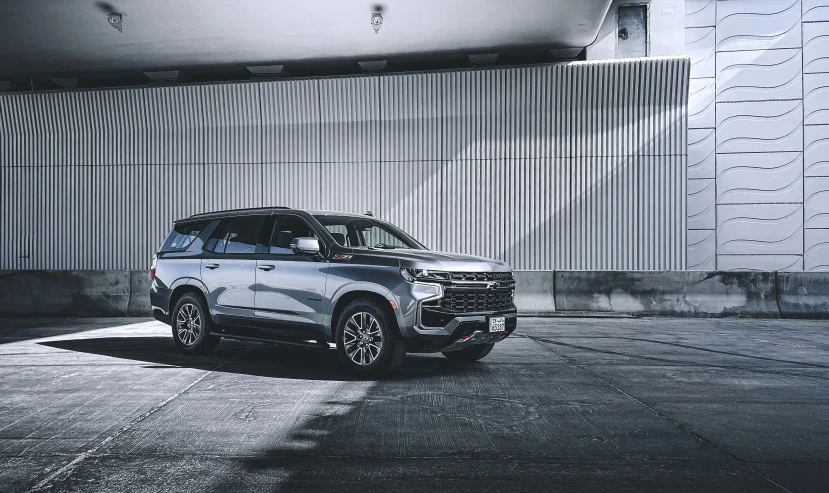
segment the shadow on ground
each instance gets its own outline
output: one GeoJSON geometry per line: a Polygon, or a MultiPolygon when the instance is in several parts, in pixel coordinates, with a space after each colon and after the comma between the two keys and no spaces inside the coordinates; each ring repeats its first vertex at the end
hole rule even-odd
{"type": "MultiPolygon", "coordinates": [[[[340,365],[335,350],[316,350],[257,343],[225,341],[209,356],[183,355],[175,346],[171,337],[151,337],[109,337],[45,341],[38,344],[60,349],[84,353],[145,362],[145,368],[188,368],[263,377],[309,380],[342,381],[376,381],[377,377],[365,377],[351,374],[340,365]]],[[[378,378],[384,380],[406,380],[420,376],[449,374],[463,366],[438,357],[411,355],[406,360],[405,368],[378,378]]]]}

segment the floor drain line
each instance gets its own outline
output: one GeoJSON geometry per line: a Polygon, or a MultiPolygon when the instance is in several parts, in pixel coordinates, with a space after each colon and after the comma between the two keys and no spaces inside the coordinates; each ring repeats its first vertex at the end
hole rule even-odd
{"type": "MultiPolygon", "coordinates": [[[[162,409],[168,404],[186,392],[206,378],[209,375],[221,368],[233,358],[235,354],[214,368],[205,373],[189,384],[149,410],[138,416],[91,448],[76,456],[73,460],[54,472],[31,488],[28,492],[36,492],[45,490],[52,486],[52,483],[70,475],[82,462],[94,454],[103,447],[139,423],[162,409]]],[[[251,346],[247,346],[242,352],[248,349],[251,346]]]]}
{"type": "Polygon", "coordinates": [[[714,450],[738,463],[742,467],[751,472],[761,477],[770,483],[789,493],[793,493],[792,491],[778,483],[759,471],[749,466],[746,461],[727,451],[721,448],[713,442],[696,432],[646,403],[628,393],[603,377],[590,370],[567,357],[546,346],[534,338],[523,333],[522,336],[534,342],[545,350],[554,354],[569,364],[585,372],[641,405],[653,413],[704,443],[714,450]]]}

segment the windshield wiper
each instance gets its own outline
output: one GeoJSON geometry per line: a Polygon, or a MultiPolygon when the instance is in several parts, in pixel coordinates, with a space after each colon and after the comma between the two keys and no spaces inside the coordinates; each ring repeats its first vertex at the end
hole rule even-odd
{"type": "Polygon", "coordinates": [[[383,243],[379,243],[373,246],[375,247],[372,248],[389,249],[395,249],[400,247],[385,244],[383,243]]]}

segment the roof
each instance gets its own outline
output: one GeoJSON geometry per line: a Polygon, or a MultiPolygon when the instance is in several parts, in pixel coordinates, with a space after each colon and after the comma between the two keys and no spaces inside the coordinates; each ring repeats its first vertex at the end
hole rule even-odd
{"type": "Polygon", "coordinates": [[[359,217],[368,217],[364,214],[339,211],[325,210],[312,210],[294,209],[283,206],[266,206],[268,207],[249,208],[233,209],[201,213],[192,215],[186,218],[177,220],[176,222],[204,219],[212,219],[244,214],[255,213],[272,213],[288,211],[293,211],[302,212],[313,215],[333,215],[359,217]]]}

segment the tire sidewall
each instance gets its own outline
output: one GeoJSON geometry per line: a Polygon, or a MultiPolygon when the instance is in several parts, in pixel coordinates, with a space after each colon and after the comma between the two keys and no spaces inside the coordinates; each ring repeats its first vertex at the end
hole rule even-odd
{"type": "Polygon", "coordinates": [[[173,337],[175,343],[178,349],[186,353],[195,354],[202,353],[209,347],[208,340],[211,326],[209,313],[204,302],[199,296],[189,293],[183,295],[176,304],[171,317],[173,337]],[[194,344],[188,346],[181,341],[178,335],[176,324],[179,310],[186,304],[191,304],[195,306],[199,312],[201,322],[200,333],[198,338],[194,344]]]}
{"type": "Polygon", "coordinates": [[[389,322],[388,315],[374,302],[370,300],[356,300],[348,304],[341,314],[338,321],[336,335],[336,341],[338,357],[342,363],[351,370],[363,374],[376,374],[387,370],[393,356],[393,345],[398,343],[389,322]],[[360,312],[366,312],[372,315],[379,323],[383,342],[379,356],[371,364],[363,366],[353,362],[346,353],[344,345],[344,330],[349,319],[355,314],[360,312]]]}

